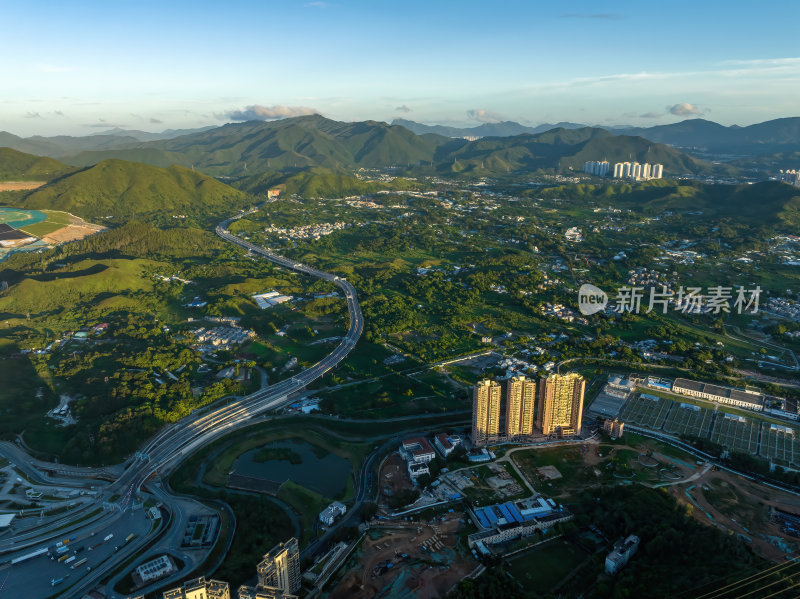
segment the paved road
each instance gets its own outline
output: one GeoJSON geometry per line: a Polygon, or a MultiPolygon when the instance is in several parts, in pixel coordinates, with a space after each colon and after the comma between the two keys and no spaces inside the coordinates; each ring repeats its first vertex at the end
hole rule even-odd
{"type": "MultiPolygon", "coordinates": [[[[105,526],[110,519],[122,517],[123,512],[136,506],[141,499],[140,492],[151,477],[165,475],[186,457],[214,440],[253,423],[253,419],[268,412],[286,406],[289,396],[301,390],[333,368],[350,353],[363,332],[363,319],[355,288],[343,278],[280,256],[231,234],[227,229],[232,221],[249,213],[221,222],[215,232],[222,238],[282,266],[301,273],[330,281],[341,289],[346,299],[349,317],[349,330],[331,353],[314,365],[290,378],[203,413],[196,413],[164,428],[123,465],[103,469],[75,468],[38,461],[12,444],[0,447],[0,452],[11,457],[13,462],[36,478],[47,482],[68,481],[79,487],[88,478],[106,478],[114,481],[103,489],[102,499],[109,501],[114,498],[120,509],[106,512],[101,517],[105,526]]],[[[58,525],[47,527],[50,532],[5,539],[0,548],[0,553],[15,553],[26,547],[46,544],[63,535],[66,529],[53,530],[61,526],[78,529],[97,529],[100,523],[93,519],[76,522],[87,514],[84,510],[60,519],[58,525]]],[[[162,488],[159,496],[168,508],[174,501],[162,488]]],[[[121,560],[113,560],[103,571],[111,571],[121,560]]],[[[70,595],[89,588],[89,583],[79,588],[70,589],[70,595]]],[[[97,581],[101,573],[96,570],[92,579],[97,581]]],[[[151,539],[143,538],[139,543],[143,545],[151,539]]],[[[177,522],[183,520],[178,512],[177,522]]]]}

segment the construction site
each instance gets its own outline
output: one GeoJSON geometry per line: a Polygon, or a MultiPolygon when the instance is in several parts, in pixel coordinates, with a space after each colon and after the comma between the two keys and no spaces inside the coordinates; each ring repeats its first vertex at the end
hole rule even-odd
{"type": "Polygon", "coordinates": [[[460,581],[478,569],[480,565],[467,548],[465,543],[459,546],[459,533],[465,526],[463,513],[451,512],[430,521],[381,521],[374,523],[358,549],[349,559],[328,596],[332,599],[365,599],[379,597],[415,599],[432,599],[443,597],[460,581]]]}

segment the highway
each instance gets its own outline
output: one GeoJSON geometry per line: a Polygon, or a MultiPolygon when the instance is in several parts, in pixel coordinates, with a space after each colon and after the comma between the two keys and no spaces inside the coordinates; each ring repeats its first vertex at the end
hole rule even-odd
{"type": "MultiPolygon", "coordinates": [[[[244,397],[236,399],[202,414],[196,413],[165,427],[123,465],[98,469],[70,467],[38,461],[10,443],[0,447],[0,455],[5,455],[27,472],[48,482],[71,481],[74,487],[86,484],[79,479],[98,478],[114,481],[103,485],[100,501],[110,502],[115,497],[118,509],[106,511],[94,518],[78,520],[86,517],[88,506],[58,520],[58,525],[46,528],[51,532],[26,533],[4,539],[0,546],[0,554],[16,552],[27,547],[43,545],[64,534],[64,530],[80,530],[96,528],[100,520],[104,526],[138,504],[140,491],[152,476],[162,477],[193,452],[221,437],[250,424],[254,418],[288,405],[291,395],[298,392],[339,364],[351,351],[362,334],[364,323],[355,288],[345,279],[275,254],[242,239],[227,230],[231,222],[255,210],[254,209],[222,222],[216,227],[216,234],[223,239],[279,265],[297,272],[330,281],[342,290],[347,304],[349,319],[348,331],[331,353],[312,366],[289,378],[244,397]]],[[[110,571],[120,560],[113,560],[103,571],[110,571]]],[[[92,579],[99,580],[101,572],[93,572],[92,579]]],[[[161,499],[168,499],[162,491],[161,499]]],[[[71,594],[79,589],[70,589],[71,594]]]]}

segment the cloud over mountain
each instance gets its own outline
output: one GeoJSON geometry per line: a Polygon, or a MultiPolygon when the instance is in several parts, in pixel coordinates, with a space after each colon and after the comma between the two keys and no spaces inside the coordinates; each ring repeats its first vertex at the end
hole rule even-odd
{"type": "Polygon", "coordinates": [[[271,106],[251,105],[241,109],[230,111],[223,116],[233,121],[269,120],[300,116],[319,113],[316,109],[303,106],[293,106],[275,105],[271,106]]]}
{"type": "Polygon", "coordinates": [[[676,116],[700,116],[708,110],[701,110],[698,106],[685,102],[683,103],[679,103],[667,108],[668,112],[676,116]]]}
{"type": "Polygon", "coordinates": [[[491,112],[485,109],[472,109],[467,111],[467,116],[469,119],[484,123],[495,123],[500,122],[504,119],[499,114],[491,112]]]}

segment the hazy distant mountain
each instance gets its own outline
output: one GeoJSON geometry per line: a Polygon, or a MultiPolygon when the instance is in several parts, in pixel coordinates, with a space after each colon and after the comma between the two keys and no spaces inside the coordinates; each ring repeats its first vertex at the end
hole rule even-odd
{"type": "Polygon", "coordinates": [[[179,136],[202,132],[215,128],[215,126],[207,126],[203,127],[190,129],[167,129],[161,132],[149,132],[137,130],[127,130],[119,128],[114,128],[106,131],[94,133],[89,136],[92,137],[104,135],[120,137],[132,138],[137,141],[145,142],[172,139],[179,136]]]}
{"type": "Polygon", "coordinates": [[[4,131],[0,131],[0,147],[7,147],[21,152],[43,156],[54,156],[58,154],[60,148],[54,143],[52,143],[43,138],[30,138],[26,139],[4,131]]]}
{"type": "Polygon", "coordinates": [[[83,152],[106,151],[130,148],[137,146],[143,142],[172,139],[184,135],[206,131],[215,127],[204,127],[195,129],[168,129],[159,133],[152,133],[134,130],[125,130],[118,128],[97,132],[84,136],[69,136],[63,135],[46,137],[42,136],[35,136],[24,138],[5,132],[0,131],[0,147],[7,147],[24,152],[57,158],[61,158],[83,152]]]}
{"type": "Polygon", "coordinates": [[[5,147],[0,147],[0,180],[28,180],[47,181],[76,170],[76,169],[49,157],[39,156],[21,152],[5,147]]]}
{"type": "Polygon", "coordinates": [[[796,151],[800,150],[800,116],[773,120],[744,127],[734,126],[727,127],[704,119],[692,119],[673,124],[644,128],[616,129],[616,133],[631,135],[639,135],[653,141],[684,148],[695,148],[718,154],[759,156],[760,155],[796,151]]]}
{"type": "Polygon", "coordinates": [[[505,121],[494,123],[485,123],[475,127],[463,128],[439,125],[428,125],[405,119],[394,119],[391,124],[402,126],[419,135],[432,134],[455,138],[474,137],[504,137],[525,134],[534,134],[558,128],[573,129],[585,127],[587,125],[565,122],[554,124],[542,124],[535,127],[525,126],[512,121],[505,121]]]}

